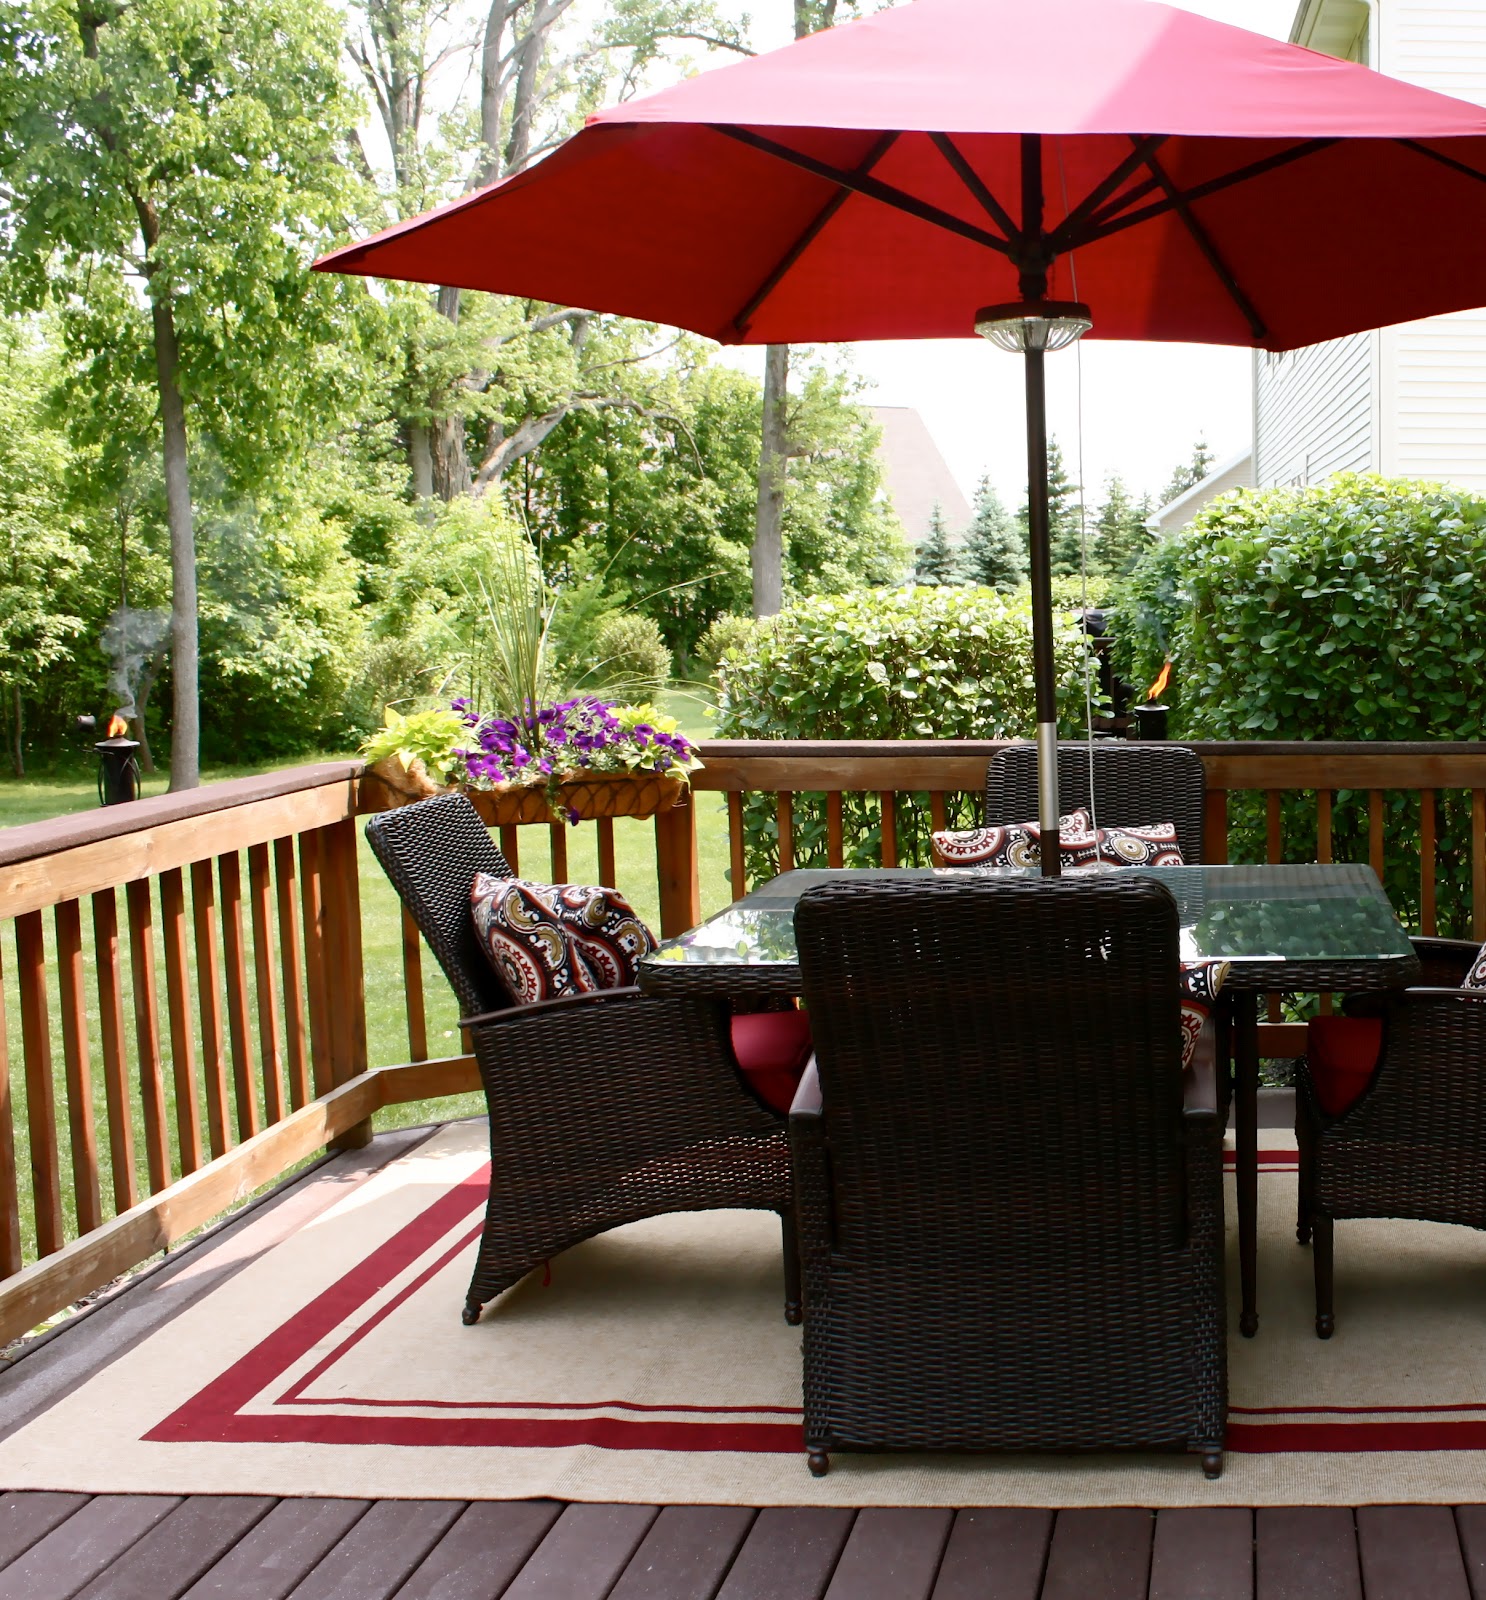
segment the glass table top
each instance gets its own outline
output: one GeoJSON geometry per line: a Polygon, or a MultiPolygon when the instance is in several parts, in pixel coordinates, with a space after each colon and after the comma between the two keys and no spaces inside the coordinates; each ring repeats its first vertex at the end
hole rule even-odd
{"type": "MultiPolygon", "coordinates": [[[[1239,962],[1383,962],[1412,958],[1412,947],[1370,867],[1358,864],[1329,865],[1301,864],[1266,866],[1113,867],[1108,870],[1156,877],[1170,889],[1179,906],[1181,959],[1223,958],[1239,962]]],[[[795,903],[807,888],[827,881],[918,878],[1028,877],[1036,874],[1016,868],[926,869],[804,869],[782,873],[684,935],[664,941],[642,964],[789,966],[797,963],[793,919],[795,903]]]]}

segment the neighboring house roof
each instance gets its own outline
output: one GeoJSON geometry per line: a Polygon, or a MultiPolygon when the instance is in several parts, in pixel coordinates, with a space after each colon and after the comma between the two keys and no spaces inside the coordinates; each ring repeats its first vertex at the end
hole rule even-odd
{"type": "Polygon", "coordinates": [[[877,451],[887,489],[906,536],[916,546],[926,538],[934,505],[939,504],[951,539],[959,539],[972,520],[972,510],[919,413],[910,407],[868,406],[869,412],[882,431],[877,451]]]}
{"type": "Polygon", "coordinates": [[[1176,498],[1156,510],[1145,525],[1159,536],[1168,536],[1180,530],[1214,497],[1231,489],[1254,486],[1253,453],[1250,448],[1218,464],[1201,480],[1176,498]]]}

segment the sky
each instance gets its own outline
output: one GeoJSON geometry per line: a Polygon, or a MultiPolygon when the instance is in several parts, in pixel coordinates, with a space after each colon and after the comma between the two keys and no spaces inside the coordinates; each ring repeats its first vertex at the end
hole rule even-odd
{"type": "MultiPolygon", "coordinates": [[[[1251,351],[1226,347],[1090,340],[1047,360],[1049,433],[1061,444],[1070,476],[1078,480],[1080,375],[1082,391],[1082,480],[1091,510],[1098,506],[1108,474],[1118,471],[1134,493],[1158,494],[1176,465],[1188,460],[1200,435],[1220,462],[1250,447],[1252,430],[1251,351]]],[[[975,339],[871,342],[846,347],[852,367],[865,381],[864,403],[917,408],[968,499],[982,475],[988,473],[1005,503],[1014,509],[1025,497],[1025,432],[1021,361],[975,339]]],[[[1274,37],[1287,38],[1297,0],[1186,0],[1183,9],[1274,37]]],[[[750,0],[751,38],[759,49],[788,43],[793,8],[786,0],[750,0]]],[[[736,348],[720,351],[720,358],[762,375],[762,351],[736,348]]]]}

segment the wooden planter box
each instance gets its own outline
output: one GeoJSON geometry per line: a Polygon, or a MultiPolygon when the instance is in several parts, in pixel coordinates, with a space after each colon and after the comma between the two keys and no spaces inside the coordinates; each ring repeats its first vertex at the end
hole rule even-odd
{"type": "Polygon", "coordinates": [[[585,820],[607,817],[648,817],[679,804],[686,785],[680,775],[647,773],[586,773],[565,778],[559,786],[557,808],[550,806],[545,785],[507,784],[488,790],[473,789],[465,791],[484,821],[491,826],[564,821],[572,815],[585,820]]]}

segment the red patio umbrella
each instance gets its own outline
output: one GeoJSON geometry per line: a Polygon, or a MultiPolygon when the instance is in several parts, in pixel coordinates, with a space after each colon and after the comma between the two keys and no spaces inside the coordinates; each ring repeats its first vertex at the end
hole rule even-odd
{"type": "Polygon", "coordinates": [[[1092,337],[1225,343],[1281,350],[1486,302],[1486,110],[1346,63],[1145,0],[917,0],[599,113],[582,131],[531,170],[325,257],[319,268],[509,293],[678,325],[730,344],[953,337],[978,331],[1026,354],[1030,525],[1042,826],[1056,832],[1055,693],[1048,567],[1043,352],[1089,331],[1092,337]]]}

